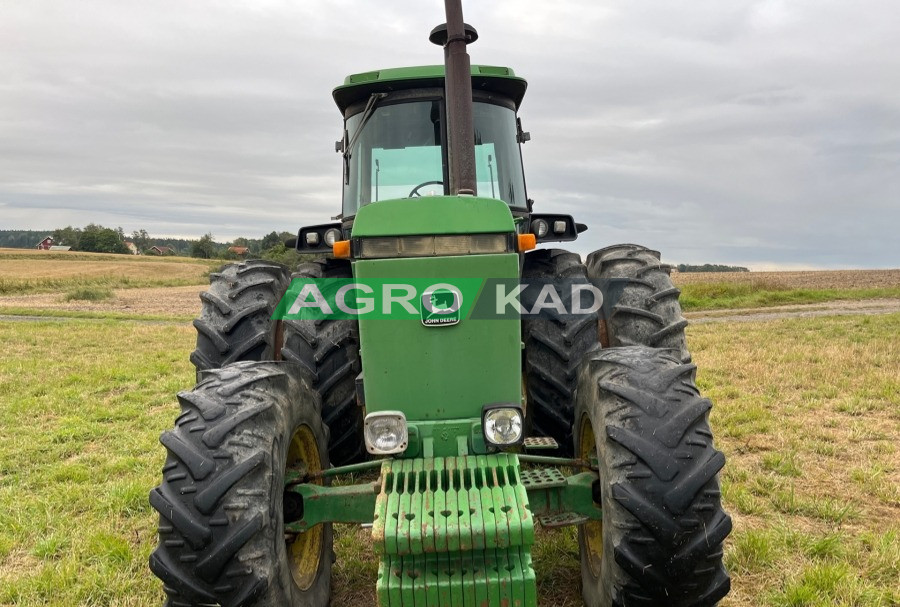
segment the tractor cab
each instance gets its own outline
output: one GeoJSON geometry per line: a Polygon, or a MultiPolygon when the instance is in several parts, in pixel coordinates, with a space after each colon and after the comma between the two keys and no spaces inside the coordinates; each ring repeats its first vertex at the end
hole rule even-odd
{"type": "MultiPolygon", "coordinates": [[[[448,133],[444,78],[444,66],[426,66],[375,71],[348,76],[343,85],[335,89],[333,96],[344,117],[344,136],[335,147],[343,156],[343,219],[352,218],[362,206],[385,200],[450,194],[448,133]]],[[[470,194],[504,201],[511,209],[526,213],[528,206],[520,147],[528,137],[516,115],[528,84],[507,67],[476,66],[471,67],[473,86],[473,118],[475,147],[476,191],[470,194]]]]}

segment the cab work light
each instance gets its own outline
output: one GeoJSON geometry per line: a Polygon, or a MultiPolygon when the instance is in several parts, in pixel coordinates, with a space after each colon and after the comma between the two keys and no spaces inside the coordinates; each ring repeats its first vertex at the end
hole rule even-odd
{"type": "Polygon", "coordinates": [[[515,251],[513,244],[513,234],[495,234],[430,235],[422,236],[376,237],[354,239],[353,244],[354,257],[364,259],[469,255],[505,253],[515,251]]]}
{"type": "Polygon", "coordinates": [[[364,439],[368,452],[375,455],[386,455],[400,453],[406,450],[408,443],[408,428],[405,413],[398,411],[381,411],[370,413],[366,416],[364,422],[364,439]]]}

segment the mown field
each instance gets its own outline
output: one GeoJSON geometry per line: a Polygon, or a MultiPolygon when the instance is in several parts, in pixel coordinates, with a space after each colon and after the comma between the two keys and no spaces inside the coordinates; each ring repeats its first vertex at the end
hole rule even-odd
{"type": "MultiPolygon", "coordinates": [[[[737,324],[721,323],[691,327],[690,339],[703,391],[715,401],[711,424],[729,460],[722,478],[725,504],[736,524],[724,557],[733,575],[733,591],[723,606],[890,606],[900,604],[900,377],[900,313],[870,317],[837,317],[737,324]]],[[[175,392],[191,385],[194,372],[186,359],[195,338],[190,324],[73,320],[0,321],[0,518],[0,605],[44,606],[99,605],[146,606],[161,604],[161,589],[145,566],[155,542],[155,519],[147,503],[147,491],[158,482],[164,453],[156,438],[176,417],[175,392]]],[[[543,605],[577,605],[579,573],[573,529],[542,533],[535,554],[543,605]]],[[[338,534],[334,605],[370,605],[376,567],[366,532],[341,525],[338,534]]]]}
{"type": "MultiPolygon", "coordinates": [[[[199,310],[199,294],[216,262],[182,258],[158,258],[0,250],[0,365],[0,605],[45,606],[146,606],[162,602],[160,587],[145,565],[156,540],[154,519],[146,495],[158,481],[164,454],[157,437],[172,424],[177,410],[174,394],[194,382],[188,356],[196,336],[189,322],[199,310]],[[47,316],[46,320],[13,319],[17,316],[47,316]]],[[[724,555],[733,577],[733,592],[722,605],[735,607],[900,606],[900,358],[900,313],[697,325],[689,328],[690,345],[699,367],[699,386],[716,402],[711,421],[719,444],[730,460],[722,476],[724,501],[736,524],[724,555]]],[[[687,309],[708,310],[900,296],[900,270],[870,272],[821,272],[675,275],[687,309]]],[[[540,594],[544,605],[579,605],[579,571],[574,529],[540,533],[535,553],[540,594]]],[[[339,525],[334,576],[334,605],[372,605],[376,563],[365,530],[339,525]]]]}
{"type": "MultiPolygon", "coordinates": [[[[201,260],[189,258],[109,255],[85,253],[54,253],[26,250],[0,249],[0,315],[12,315],[122,319],[190,320],[198,314],[200,302],[198,295],[208,281],[208,274],[222,264],[222,260],[201,260]]],[[[720,273],[673,273],[673,280],[682,291],[681,301],[686,312],[773,307],[777,306],[877,299],[893,299],[900,310],[900,270],[720,273]]]]}
{"type": "Polygon", "coordinates": [[[756,272],[702,273],[673,273],[673,282],[682,290],[681,301],[685,311],[766,307],[793,304],[808,304],[834,301],[900,297],[900,269],[887,270],[756,272]]]}
{"type": "Polygon", "coordinates": [[[222,261],[174,257],[134,256],[68,252],[56,252],[16,249],[0,249],[0,297],[33,293],[65,293],[77,289],[124,289],[146,287],[168,287],[205,284],[210,270],[221,265],[222,261]]]}

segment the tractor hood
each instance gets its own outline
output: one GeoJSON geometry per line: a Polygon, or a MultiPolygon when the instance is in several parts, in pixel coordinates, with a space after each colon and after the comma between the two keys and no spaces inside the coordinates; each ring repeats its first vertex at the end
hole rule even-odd
{"type": "Polygon", "coordinates": [[[352,227],[352,239],[360,252],[366,251],[366,240],[389,244],[393,241],[428,241],[433,234],[435,250],[427,254],[384,256],[377,258],[356,258],[352,264],[355,281],[366,284],[416,285],[415,296],[408,300],[419,312],[392,317],[363,315],[359,320],[365,411],[403,411],[413,431],[424,439],[433,436],[433,455],[456,455],[458,440],[473,441],[473,423],[477,423],[485,403],[521,403],[521,331],[519,318],[481,319],[465,312],[449,323],[432,323],[422,300],[430,285],[458,285],[467,305],[483,295],[487,278],[516,280],[519,272],[519,255],[505,245],[502,251],[441,255],[440,246],[464,252],[467,235],[491,235],[487,240],[505,243],[514,233],[514,223],[509,209],[503,201],[473,197],[445,197],[441,196],[383,201],[361,208],[352,227]]]}

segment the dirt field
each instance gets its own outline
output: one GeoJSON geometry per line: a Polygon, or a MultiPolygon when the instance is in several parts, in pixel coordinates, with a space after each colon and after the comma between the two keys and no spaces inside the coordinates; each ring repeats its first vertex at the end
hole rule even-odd
{"type": "Polygon", "coordinates": [[[746,322],[776,320],[787,318],[810,318],[822,316],[847,315],[874,315],[900,312],[900,299],[870,299],[863,300],[831,302],[819,304],[802,304],[768,307],[770,308],[753,308],[718,310],[708,310],[684,313],[685,317],[693,324],[702,324],[712,322],[746,322]]]}
{"type": "Polygon", "coordinates": [[[206,264],[194,263],[155,261],[146,262],[134,261],[86,261],[82,260],[48,263],[44,260],[26,259],[6,259],[0,267],[0,279],[18,279],[25,278],[33,281],[65,279],[75,280],[80,279],[88,279],[125,274],[137,279],[156,278],[162,275],[172,279],[201,279],[210,267],[206,264]]]}
{"type": "Polygon", "coordinates": [[[700,272],[686,273],[672,272],[673,282],[677,285],[705,283],[724,283],[751,284],[784,289],[845,289],[887,287],[900,287],[900,269],[888,270],[861,270],[815,271],[761,272],[733,272],[711,273],[700,272]]]}
{"type": "Polygon", "coordinates": [[[167,287],[120,289],[114,290],[114,298],[101,301],[65,301],[64,295],[59,293],[6,296],[0,297],[0,315],[6,309],[22,309],[48,311],[54,310],[76,312],[119,313],[143,315],[181,317],[188,319],[196,317],[200,313],[201,301],[199,297],[200,292],[206,289],[206,284],[178,287],[167,287]]]}

